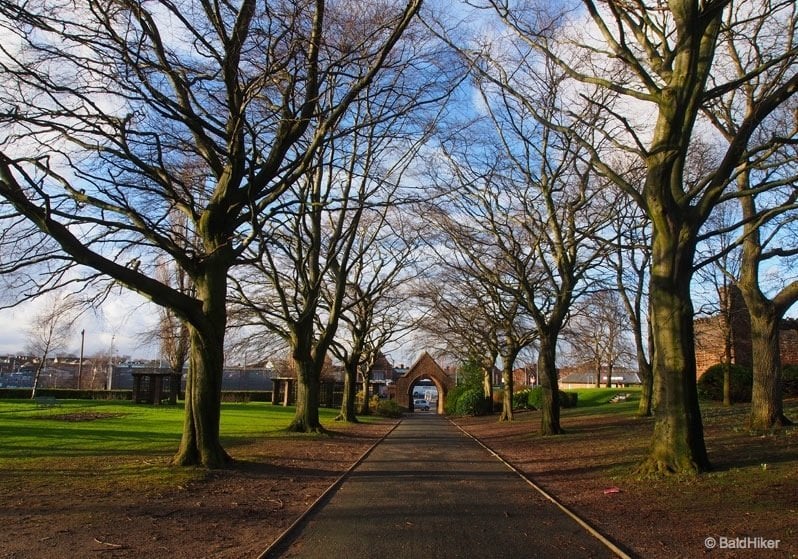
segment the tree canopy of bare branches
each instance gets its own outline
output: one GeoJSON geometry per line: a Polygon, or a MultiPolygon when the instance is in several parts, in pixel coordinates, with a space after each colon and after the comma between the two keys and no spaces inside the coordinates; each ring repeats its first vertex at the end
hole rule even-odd
{"type": "Polygon", "coordinates": [[[0,27],[5,38],[0,53],[0,121],[4,130],[0,139],[0,195],[3,201],[4,243],[27,245],[3,266],[8,270],[40,263],[39,275],[27,274],[29,291],[65,279],[67,269],[76,264],[88,279],[106,277],[173,311],[189,324],[191,349],[184,432],[174,463],[219,466],[230,460],[219,441],[220,400],[226,315],[227,275],[282,204],[285,193],[317,163],[317,150],[338,126],[347,110],[397,54],[394,48],[416,15],[422,1],[329,4],[321,0],[287,0],[264,4],[249,0],[234,4],[160,0],[146,3],[124,1],[20,3],[0,1],[0,27]],[[151,269],[162,257],[175,262],[187,275],[194,290],[189,294],[159,281],[151,269]],[[185,233],[170,223],[174,211],[185,215],[185,233]]]}

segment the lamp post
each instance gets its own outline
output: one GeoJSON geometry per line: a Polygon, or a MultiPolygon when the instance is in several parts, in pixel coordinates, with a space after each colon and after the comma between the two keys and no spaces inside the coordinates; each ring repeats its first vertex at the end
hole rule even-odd
{"type": "Polygon", "coordinates": [[[77,384],[77,389],[80,390],[81,386],[82,373],[83,369],[84,353],[85,329],[81,329],[81,345],[79,362],[77,384]]]}
{"type": "Polygon", "coordinates": [[[109,366],[107,384],[107,389],[108,391],[112,390],[113,370],[113,357],[114,349],[115,333],[112,337],[109,358],[109,366]]]}

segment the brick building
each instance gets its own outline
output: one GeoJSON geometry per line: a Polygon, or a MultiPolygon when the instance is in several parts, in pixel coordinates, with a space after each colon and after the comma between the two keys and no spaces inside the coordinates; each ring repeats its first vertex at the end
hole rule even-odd
{"type": "MultiPolygon", "coordinates": [[[[741,293],[736,288],[730,290],[731,296],[729,318],[725,317],[723,313],[694,320],[694,328],[697,376],[700,377],[709,367],[723,362],[726,344],[725,340],[728,335],[731,362],[746,367],[752,367],[752,356],[750,318],[741,293]]],[[[782,365],[798,364],[798,319],[783,319],[780,325],[780,349],[782,365]]]]}

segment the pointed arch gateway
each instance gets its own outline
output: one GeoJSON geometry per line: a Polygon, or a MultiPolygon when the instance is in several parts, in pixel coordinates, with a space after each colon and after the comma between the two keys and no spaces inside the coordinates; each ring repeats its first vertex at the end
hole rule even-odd
{"type": "Polygon", "coordinates": [[[437,414],[443,414],[446,396],[455,385],[455,380],[445,372],[443,368],[425,351],[416,361],[406,373],[396,380],[396,396],[398,404],[408,410],[413,410],[412,397],[413,389],[420,380],[429,380],[433,382],[438,392],[437,414]]]}

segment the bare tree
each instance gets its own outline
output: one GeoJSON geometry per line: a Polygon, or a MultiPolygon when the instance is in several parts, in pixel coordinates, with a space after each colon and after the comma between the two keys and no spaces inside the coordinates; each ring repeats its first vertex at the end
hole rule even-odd
{"type": "Polygon", "coordinates": [[[593,364],[596,381],[596,387],[600,387],[603,371],[607,373],[606,386],[611,387],[614,366],[627,362],[633,352],[630,348],[629,338],[628,315],[617,292],[608,290],[599,290],[586,296],[574,305],[565,336],[578,356],[588,355],[593,364]]]}
{"type": "MultiPolygon", "coordinates": [[[[646,212],[652,225],[651,321],[654,344],[654,372],[662,389],[649,456],[640,467],[640,473],[700,472],[710,467],[703,436],[703,427],[695,385],[695,354],[693,342],[693,309],[690,292],[696,246],[700,230],[740,165],[751,154],[751,141],[759,131],[769,137],[770,146],[780,143],[781,130],[767,127],[775,111],[798,91],[793,34],[794,4],[789,1],[748,2],[677,0],[662,4],[634,4],[618,1],[598,2],[582,0],[590,21],[572,21],[566,30],[564,16],[542,7],[507,10],[504,4],[488,2],[522,44],[557,63],[575,84],[617,94],[618,100],[596,97],[584,90],[581,99],[603,113],[606,118],[594,131],[617,150],[639,159],[646,170],[644,183],[630,182],[603,147],[590,145],[590,136],[579,137],[596,170],[629,193],[646,212]],[[692,175],[688,160],[702,130],[696,124],[704,110],[736,88],[743,87],[764,72],[779,76],[770,87],[757,92],[753,110],[741,120],[740,125],[713,154],[714,164],[692,175]],[[727,76],[725,60],[718,56],[722,32],[735,37],[745,36],[752,25],[768,30],[762,36],[782,38],[775,47],[762,50],[762,63],[748,69],[744,76],[727,76]],[[585,28],[597,31],[599,38],[586,36],[585,28]]],[[[561,123],[549,121],[549,125],[560,130],[561,123]]],[[[533,111],[532,98],[524,96],[533,111]]]]}
{"type": "Polygon", "coordinates": [[[38,357],[38,364],[34,374],[33,386],[31,392],[31,399],[35,398],[41,375],[47,364],[47,360],[50,355],[65,350],[69,343],[75,319],[79,313],[78,303],[70,297],[63,297],[56,293],[53,293],[43,299],[41,309],[32,319],[32,323],[28,331],[28,342],[26,346],[27,352],[38,357]]]}
{"type": "MultiPolygon", "coordinates": [[[[529,315],[512,292],[519,290],[519,283],[508,269],[504,255],[492,246],[496,230],[485,232],[472,215],[464,221],[457,205],[448,208],[429,209],[426,213],[439,231],[443,242],[436,247],[442,272],[436,279],[439,288],[428,287],[426,291],[427,300],[433,303],[428,318],[429,330],[439,330],[439,334],[452,345],[465,342],[459,352],[461,361],[469,360],[479,365],[483,373],[483,389],[486,410],[492,408],[492,378],[497,356],[502,360],[502,410],[499,421],[513,421],[513,369],[518,354],[535,340],[536,332],[529,315]]],[[[470,205],[477,197],[466,196],[461,200],[465,206],[470,205]]],[[[489,228],[497,225],[485,220],[480,224],[489,228]]],[[[474,211],[485,211],[483,207],[474,211]]]]}
{"type": "MultiPolygon", "coordinates": [[[[749,320],[747,316],[737,316],[741,308],[733,303],[740,300],[736,286],[740,276],[740,255],[735,237],[739,219],[735,203],[718,204],[713,214],[708,218],[705,228],[708,232],[705,239],[697,247],[697,276],[701,281],[702,286],[709,286],[713,291],[710,297],[711,301],[699,309],[701,313],[713,314],[719,318],[719,327],[721,335],[722,351],[720,362],[723,366],[723,405],[731,406],[731,368],[733,356],[734,325],[749,320]]],[[[714,349],[699,346],[698,349],[709,350],[714,349]]]]}
{"type": "Polygon", "coordinates": [[[439,182],[457,185],[449,196],[452,219],[464,222],[462,227],[473,229],[470,252],[474,266],[480,270],[479,276],[515,301],[529,318],[538,346],[538,372],[543,393],[541,432],[546,435],[561,433],[558,379],[556,364],[557,341],[573,302],[590,283],[590,275],[606,252],[598,237],[611,212],[601,195],[604,184],[583,161],[588,154],[575,138],[581,135],[594,135],[590,125],[598,126],[591,107],[566,122],[562,119],[560,129],[541,125],[543,119],[559,119],[560,89],[565,75],[553,64],[538,66],[521,53],[515,58],[506,59],[500,46],[488,43],[480,53],[462,52],[472,63],[485,117],[470,133],[484,141],[467,143],[458,135],[445,142],[443,148],[450,176],[440,177],[439,182]],[[535,98],[535,108],[527,106],[526,99],[535,98]]]}
{"type": "Polygon", "coordinates": [[[375,80],[350,107],[336,127],[329,129],[313,163],[291,189],[293,203],[282,208],[279,217],[261,231],[259,245],[253,246],[250,275],[236,278],[236,301],[251,313],[251,325],[259,324],[283,338],[291,349],[298,376],[297,410],[290,429],[305,432],[322,430],[318,415],[319,381],[320,368],[335,337],[342,311],[357,298],[346,300],[347,290],[359,265],[371,252],[370,236],[361,234],[367,224],[375,224],[378,235],[387,219],[386,208],[398,203],[404,178],[417,151],[424,143],[435,120],[438,100],[448,89],[446,79],[430,85],[407,76],[431,51],[418,49],[412,37],[402,40],[402,52],[380,78],[375,80]]]}
{"type": "MultiPolygon", "coordinates": [[[[189,328],[187,323],[178,316],[168,307],[159,307],[159,326],[158,337],[160,344],[160,354],[165,357],[173,373],[182,375],[189,353],[189,328]]],[[[173,285],[180,293],[191,294],[192,288],[188,283],[188,279],[185,271],[179,268],[175,270],[172,278],[169,277],[170,271],[166,264],[162,264],[157,273],[161,282],[168,285],[173,285]]]]}
{"type": "Polygon", "coordinates": [[[616,218],[612,220],[613,236],[610,242],[608,264],[615,277],[615,288],[626,311],[634,341],[636,361],[641,382],[641,396],[637,416],[646,417],[652,415],[652,409],[656,404],[656,394],[651,359],[653,341],[649,319],[648,290],[651,250],[649,221],[644,214],[629,197],[620,193],[616,218]]]}
{"type": "Polygon", "coordinates": [[[795,45],[798,10],[793,3],[773,1],[759,5],[746,3],[727,9],[720,45],[722,55],[727,64],[725,78],[743,85],[728,90],[707,109],[707,115],[726,141],[731,142],[741,135],[750,134],[749,144],[740,158],[734,184],[739,201],[742,226],[742,251],[738,274],[729,276],[741,289],[750,318],[754,378],[750,427],[757,431],[767,431],[776,426],[791,423],[783,411],[779,338],[779,323],[786,312],[798,299],[798,282],[791,270],[798,248],[795,242],[795,213],[798,197],[798,155],[795,142],[798,125],[795,112],[798,102],[794,98],[774,108],[768,107],[770,114],[766,123],[752,133],[746,132],[752,122],[760,121],[762,108],[787,83],[794,82],[796,49],[795,45]],[[762,270],[765,265],[772,269],[777,266],[780,271],[777,278],[768,279],[762,270]]]}
{"type": "MultiPolygon", "coordinates": [[[[345,372],[345,385],[339,420],[356,422],[355,406],[357,383],[360,376],[363,391],[363,403],[359,412],[369,414],[369,394],[371,370],[388,342],[413,327],[414,323],[406,309],[406,302],[409,296],[406,286],[417,275],[414,267],[418,245],[418,234],[396,208],[388,208],[362,222],[358,242],[357,259],[349,271],[338,333],[330,347],[333,354],[343,363],[345,372]]],[[[323,295],[328,303],[334,301],[334,293],[324,290],[323,295]]]]}
{"type": "Polygon", "coordinates": [[[7,267],[47,263],[40,280],[56,284],[74,262],[91,279],[105,276],[171,310],[189,325],[190,351],[183,437],[173,463],[217,467],[231,460],[218,439],[228,276],[259,231],[281,207],[279,199],[315,165],[317,147],[379,73],[422,2],[348,5],[286,0],[265,6],[250,0],[237,4],[178,2],[77,2],[65,4],[22,4],[0,1],[0,29],[10,40],[0,46],[0,121],[5,129],[0,139],[0,195],[5,201],[5,234],[28,239],[25,253],[7,267]],[[150,269],[161,258],[172,259],[189,277],[196,293],[191,296],[157,280],[150,269]],[[168,217],[176,210],[185,215],[191,234],[189,240],[175,233],[168,217]],[[185,180],[185,167],[193,166],[192,181],[185,180]]]}
{"type": "Polygon", "coordinates": [[[486,405],[486,409],[492,412],[493,393],[493,375],[499,352],[498,340],[495,322],[500,317],[485,305],[484,292],[479,283],[449,267],[441,266],[437,272],[429,272],[425,281],[419,283],[416,293],[416,298],[420,307],[424,309],[424,315],[419,319],[418,327],[430,337],[426,338],[440,344],[440,350],[443,355],[449,356],[462,363],[468,362],[478,366],[482,374],[482,390],[486,405]]]}

